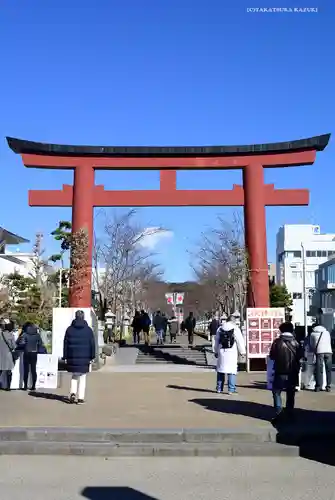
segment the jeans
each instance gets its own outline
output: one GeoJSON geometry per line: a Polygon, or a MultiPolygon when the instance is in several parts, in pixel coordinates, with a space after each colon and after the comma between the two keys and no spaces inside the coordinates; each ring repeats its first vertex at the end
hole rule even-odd
{"type": "Polygon", "coordinates": [[[276,413],[279,414],[282,410],[282,391],[286,391],[286,410],[293,410],[295,405],[296,381],[296,376],[275,374],[273,384],[273,388],[272,390],[274,406],[276,413]]]}
{"type": "Polygon", "coordinates": [[[24,352],[23,357],[23,368],[24,376],[23,374],[24,389],[28,389],[28,385],[29,373],[31,373],[32,381],[32,390],[35,390],[36,387],[37,375],[36,367],[37,363],[37,356],[38,356],[37,352],[24,352]]]}
{"type": "Polygon", "coordinates": [[[71,382],[70,393],[73,394],[78,397],[78,399],[83,401],[85,399],[86,383],[86,374],[74,373],[73,372],[71,382]]]}
{"type": "Polygon", "coordinates": [[[5,388],[6,390],[10,390],[11,386],[12,378],[12,371],[8,370],[0,370],[0,379],[3,374],[3,380],[5,379],[6,386],[5,388]]]}
{"type": "Polygon", "coordinates": [[[157,341],[158,345],[159,343],[163,343],[163,339],[164,331],[163,329],[158,329],[160,330],[156,330],[157,341]]]}
{"type": "MultiPolygon", "coordinates": [[[[228,392],[232,393],[236,392],[236,375],[234,374],[228,374],[228,392]]],[[[225,375],[226,374],[217,372],[217,392],[222,392],[223,390],[224,385],[225,381],[225,375]]]]}
{"type": "Polygon", "coordinates": [[[317,354],[316,357],[315,377],[316,381],[315,390],[321,390],[323,386],[323,366],[326,374],[326,388],[329,389],[331,388],[332,370],[332,354],[325,353],[323,354],[317,354]]]}

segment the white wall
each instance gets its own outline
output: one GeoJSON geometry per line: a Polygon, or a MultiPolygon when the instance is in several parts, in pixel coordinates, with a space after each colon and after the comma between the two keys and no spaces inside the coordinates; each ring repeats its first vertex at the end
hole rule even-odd
{"type": "Polygon", "coordinates": [[[23,276],[28,277],[33,268],[32,262],[33,254],[29,253],[15,252],[11,253],[7,251],[5,254],[0,254],[0,276],[7,275],[12,273],[17,272],[23,276]],[[21,263],[13,262],[5,258],[6,256],[13,257],[20,260],[21,263]]]}
{"type": "MultiPolygon", "coordinates": [[[[303,275],[303,255],[302,244],[305,251],[305,284],[307,296],[309,290],[315,290],[315,270],[324,262],[331,258],[331,254],[335,252],[335,234],[321,234],[319,226],[311,225],[285,225],[278,230],[277,237],[277,247],[276,251],[277,271],[277,283],[285,285],[293,298],[293,321],[304,324],[303,275]],[[311,252],[315,252],[315,256],[311,254],[311,252]]],[[[307,311],[309,308],[309,298],[307,297],[306,301],[307,311]]]]}

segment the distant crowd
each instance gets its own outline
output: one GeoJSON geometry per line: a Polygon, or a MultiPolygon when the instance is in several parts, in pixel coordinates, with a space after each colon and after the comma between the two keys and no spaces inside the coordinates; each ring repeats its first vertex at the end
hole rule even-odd
{"type": "Polygon", "coordinates": [[[169,319],[165,313],[158,310],[153,316],[152,322],[148,313],[143,310],[141,311],[136,311],[131,324],[133,331],[133,340],[134,344],[140,344],[143,339],[145,345],[149,346],[151,342],[150,327],[153,326],[155,333],[157,344],[162,346],[167,340],[167,335],[169,334],[170,343],[177,343],[177,335],[184,332],[188,334],[188,340],[189,346],[193,346],[194,342],[194,335],[196,324],[196,320],[192,312],[190,312],[186,319],[179,324],[177,317],[173,314],[169,319]]]}

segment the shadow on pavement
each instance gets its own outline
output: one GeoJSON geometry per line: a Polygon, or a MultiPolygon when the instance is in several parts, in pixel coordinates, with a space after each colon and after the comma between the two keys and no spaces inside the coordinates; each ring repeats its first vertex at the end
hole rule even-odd
{"type": "Polygon", "coordinates": [[[190,392],[209,393],[216,393],[216,391],[208,389],[199,388],[193,387],[183,386],[170,384],[170,385],[165,386],[170,389],[182,390],[190,392]]]}
{"type": "Polygon", "coordinates": [[[147,495],[139,491],[129,487],[86,487],[81,493],[81,495],[89,500],[157,500],[156,498],[147,495]]]}
{"type": "MultiPolygon", "coordinates": [[[[295,417],[294,421],[288,421],[277,426],[277,443],[299,447],[301,457],[327,464],[335,466],[335,411],[324,411],[301,409],[297,408],[295,411],[295,417]]],[[[191,399],[190,401],[203,407],[209,410],[229,414],[241,415],[270,422],[274,414],[273,407],[259,403],[239,400],[235,399],[191,399]]]]}
{"type": "Polygon", "coordinates": [[[252,382],[249,384],[245,384],[245,385],[237,383],[237,387],[252,389],[262,390],[266,390],[269,391],[267,387],[267,383],[262,381],[254,381],[256,382],[252,382]]]}
{"type": "Polygon", "coordinates": [[[30,391],[28,394],[30,394],[28,395],[37,399],[42,399],[58,401],[64,403],[69,404],[69,399],[68,397],[56,394],[50,393],[30,391]]]}

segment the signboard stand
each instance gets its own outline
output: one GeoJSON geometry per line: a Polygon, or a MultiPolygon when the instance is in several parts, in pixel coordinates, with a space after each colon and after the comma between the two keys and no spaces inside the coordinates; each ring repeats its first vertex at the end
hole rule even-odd
{"type": "Polygon", "coordinates": [[[266,360],[269,353],[272,342],[276,339],[279,333],[279,325],[285,321],[285,308],[248,308],[246,318],[246,333],[247,355],[247,370],[249,373],[252,369],[253,360],[258,360],[258,366],[261,360],[262,371],[266,371],[266,360]]]}

